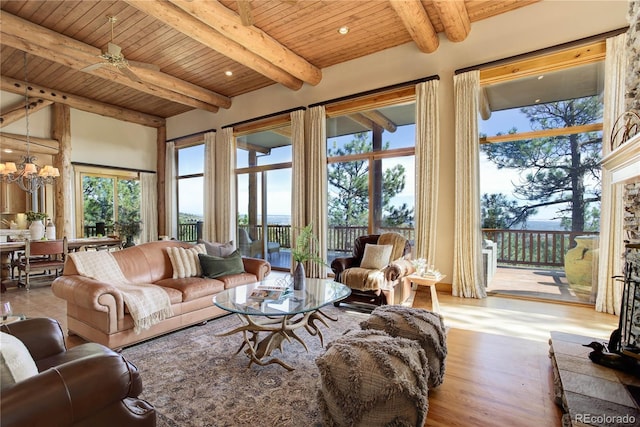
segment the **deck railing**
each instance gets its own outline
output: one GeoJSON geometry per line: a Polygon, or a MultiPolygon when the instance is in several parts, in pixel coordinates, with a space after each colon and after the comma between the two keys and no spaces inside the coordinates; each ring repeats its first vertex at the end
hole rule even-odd
{"type": "MultiPolygon", "coordinates": [[[[598,232],[581,232],[532,230],[482,229],[484,238],[493,241],[497,244],[497,262],[502,265],[531,265],[551,267],[564,267],[564,254],[575,245],[574,237],[582,235],[591,235],[598,236],[598,232]]],[[[327,247],[329,252],[346,253],[351,253],[357,237],[367,234],[369,230],[364,226],[336,226],[328,228],[327,247]]],[[[282,249],[291,249],[291,225],[267,225],[268,241],[279,243],[282,249]]],[[[202,237],[202,228],[203,222],[196,222],[179,224],[178,233],[180,241],[195,242],[202,237]]],[[[380,232],[398,232],[404,236],[413,243],[415,239],[415,228],[383,228],[380,232]]],[[[262,225],[253,226],[241,225],[240,228],[246,228],[254,238],[262,234],[262,225]]]]}
{"type": "Polygon", "coordinates": [[[575,232],[563,231],[529,230],[483,229],[484,238],[497,243],[497,263],[505,265],[530,265],[554,267],[564,267],[564,257],[567,251],[576,245],[574,238],[581,235],[598,236],[599,232],[575,232]]]}

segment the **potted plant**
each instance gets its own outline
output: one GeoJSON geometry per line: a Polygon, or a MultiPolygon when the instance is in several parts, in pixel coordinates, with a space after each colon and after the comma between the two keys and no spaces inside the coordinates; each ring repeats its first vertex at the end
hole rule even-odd
{"type": "Polygon", "coordinates": [[[30,223],[29,227],[30,235],[31,240],[40,240],[44,237],[45,233],[45,226],[43,222],[48,216],[47,213],[42,212],[26,211],[26,220],[30,223]]]}
{"type": "Polygon", "coordinates": [[[325,265],[324,259],[319,256],[318,251],[318,240],[312,231],[312,222],[301,230],[291,251],[293,258],[296,263],[296,267],[293,274],[294,284],[294,289],[299,290],[304,289],[305,279],[305,272],[303,263],[308,261],[314,263],[325,265]]]}
{"type": "Polygon", "coordinates": [[[127,247],[134,246],[133,239],[140,234],[142,226],[142,222],[139,220],[131,220],[127,221],[116,221],[114,224],[114,228],[116,232],[121,238],[125,237],[125,242],[123,247],[127,247]]]}

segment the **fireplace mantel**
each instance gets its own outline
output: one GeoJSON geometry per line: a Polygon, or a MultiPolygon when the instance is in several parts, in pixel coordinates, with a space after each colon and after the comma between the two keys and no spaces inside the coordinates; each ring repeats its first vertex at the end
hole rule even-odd
{"type": "Polygon", "coordinates": [[[602,160],[602,166],[611,172],[612,179],[612,183],[616,184],[620,183],[631,182],[640,178],[640,134],[637,134],[619,146],[609,154],[602,160]]]}

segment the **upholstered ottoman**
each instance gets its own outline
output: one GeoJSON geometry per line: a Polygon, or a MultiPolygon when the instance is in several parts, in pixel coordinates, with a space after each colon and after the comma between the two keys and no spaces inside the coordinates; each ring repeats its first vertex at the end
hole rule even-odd
{"type": "Polygon", "coordinates": [[[447,353],[446,332],[442,318],[439,314],[423,309],[392,305],[378,307],[373,311],[368,319],[360,323],[362,329],[382,330],[394,337],[401,337],[416,340],[424,350],[427,358],[430,372],[428,384],[430,388],[437,387],[443,382],[445,370],[445,361],[447,353]]]}
{"type": "Polygon", "coordinates": [[[413,340],[392,337],[383,331],[355,331],[341,337],[329,344],[325,353],[315,360],[320,372],[320,387],[318,393],[319,406],[323,414],[324,426],[355,426],[368,427],[394,425],[399,426],[424,426],[428,409],[428,388],[427,384],[428,372],[424,350],[413,340]]]}

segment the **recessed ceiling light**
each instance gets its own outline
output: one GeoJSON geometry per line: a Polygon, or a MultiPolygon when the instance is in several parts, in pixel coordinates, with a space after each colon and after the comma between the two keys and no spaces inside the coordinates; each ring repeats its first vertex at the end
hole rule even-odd
{"type": "Polygon", "coordinates": [[[537,99],[536,98],[535,103],[540,103],[541,99],[537,99]]]}
{"type": "Polygon", "coordinates": [[[225,70],[225,75],[228,76],[232,76],[233,74],[233,72],[229,70],[227,70],[226,72],[225,70]]]}
{"type": "Polygon", "coordinates": [[[349,27],[345,26],[343,26],[339,28],[338,31],[339,34],[346,35],[349,31],[349,27]]]}
{"type": "Polygon", "coordinates": [[[537,79],[540,80],[544,78],[544,75],[540,75],[540,77],[539,75],[537,79]]]}
{"type": "Polygon", "coordinates": [[[8,149],[3,149],[4,152],[9,154],[12,153],[13,153],[13,150],[11,149],[6,148],[8,149]]]}

